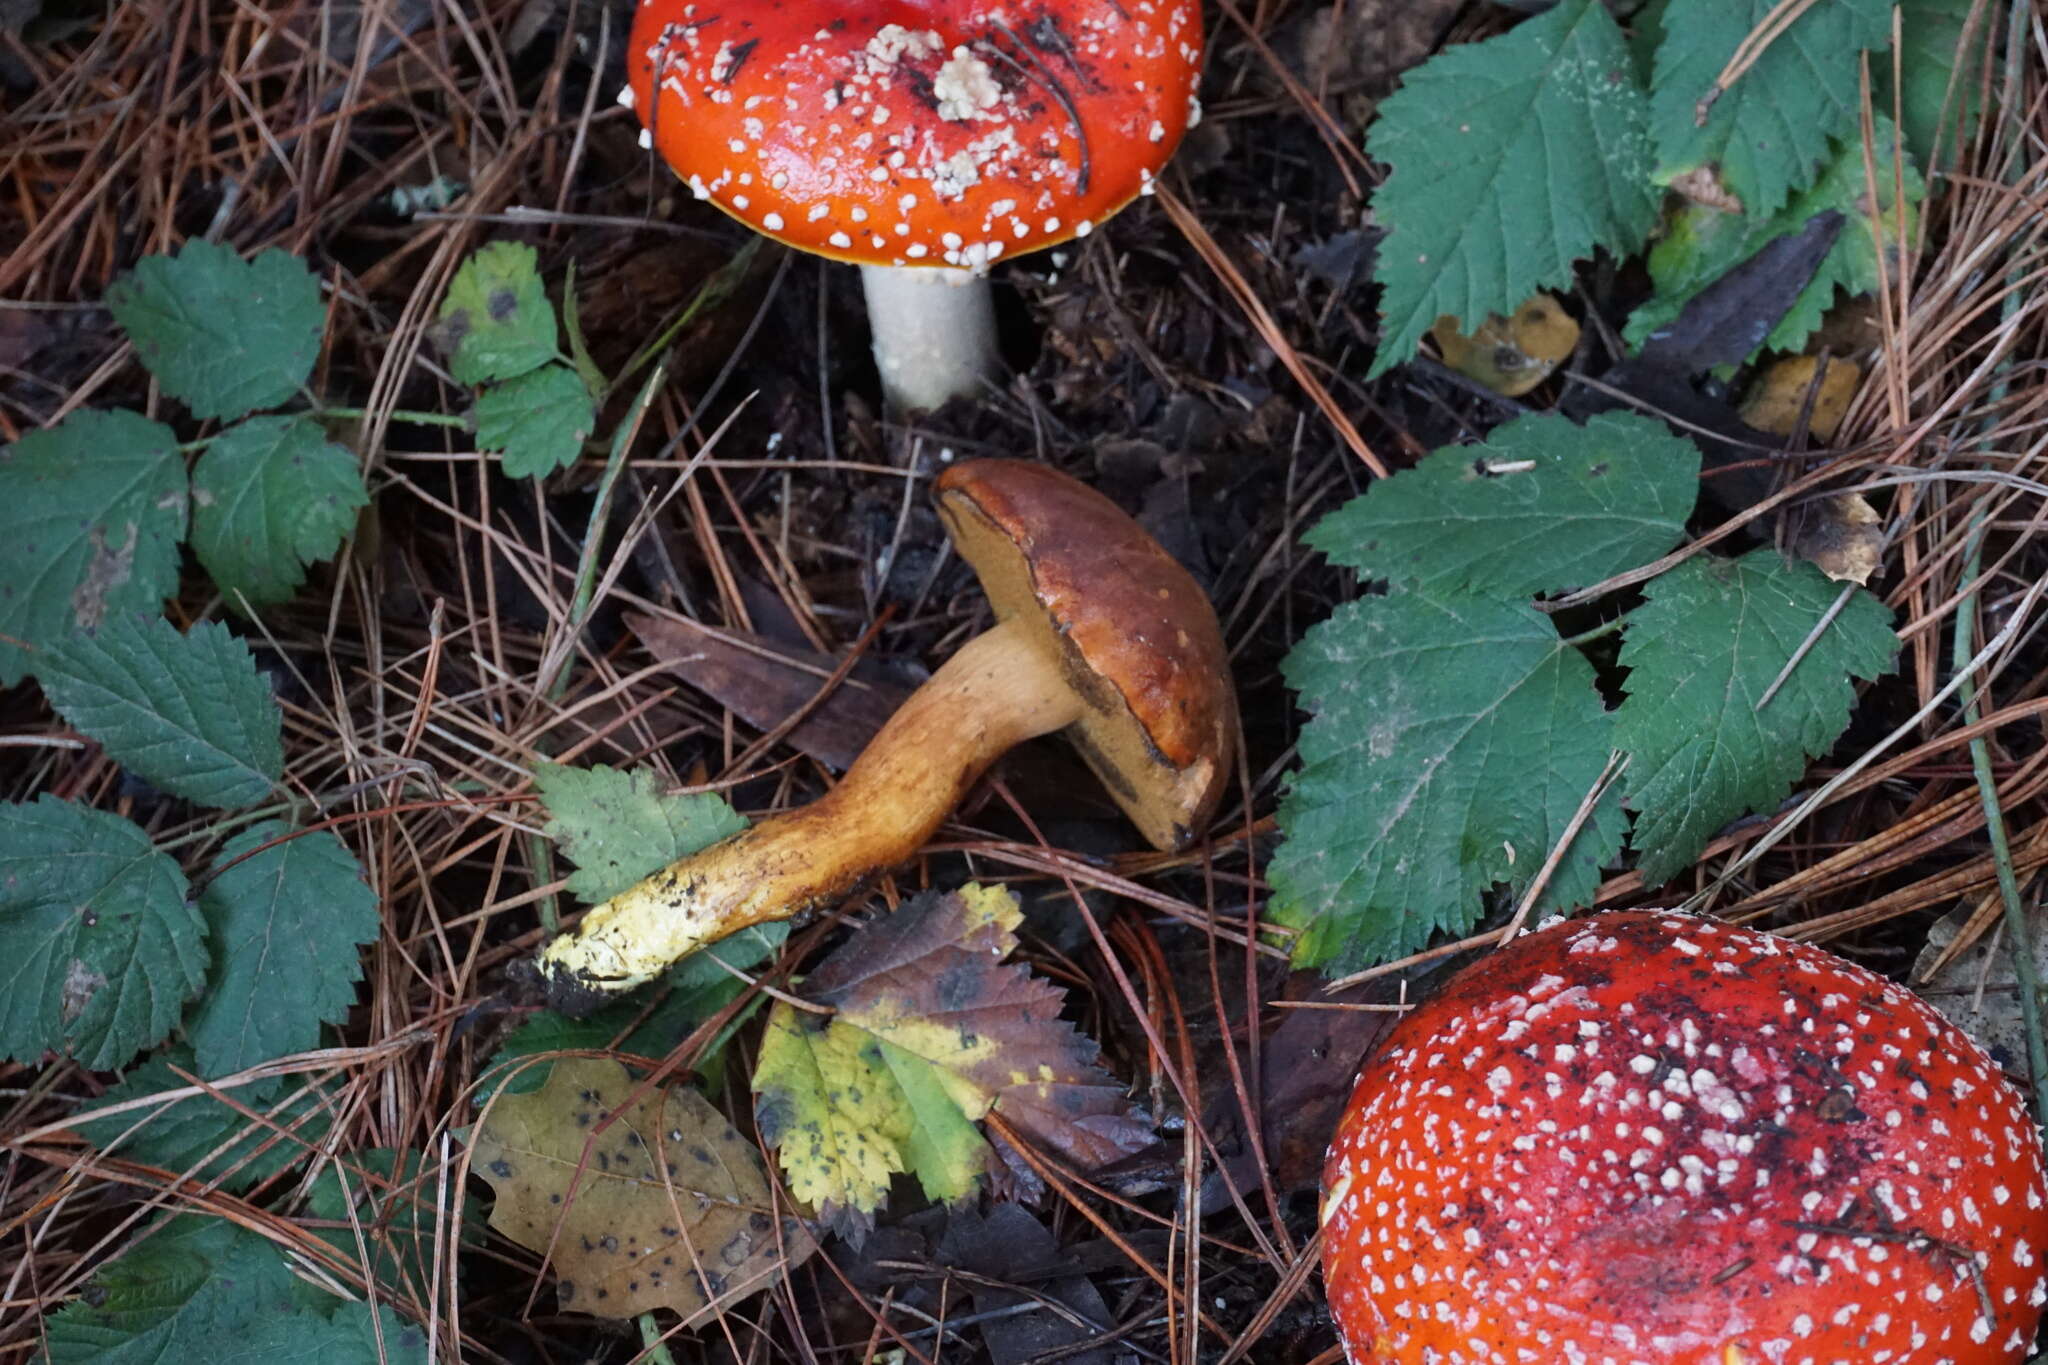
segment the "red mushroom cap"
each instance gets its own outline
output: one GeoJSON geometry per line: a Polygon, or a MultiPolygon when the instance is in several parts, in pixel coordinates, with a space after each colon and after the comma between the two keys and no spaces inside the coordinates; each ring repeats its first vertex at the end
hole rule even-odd
{"type": "Polygon", "coordinates": [[[779,3],[641,0],[628,58],[630,96],[663,156],[693,190],[759,231],[804,250],[860,264],[985,269],[993,260],[1080,236],[1143,192],[1194,119],[1203,40],[1198,0],[783,0],[779,3]]]}
{"type": "Polygon", "coordinates": [[[1815,947],[1683,915],[1632,911],[1577,920],[1528,935],[1462,972],[1397,1026],[1361,1076],[1324,1170],[1324,1269],[1330,1302],[1354,1365],[1840,1365],[1991,1365],[2025,1358],[2048,1296],[2048,1199],[2039,1134],[2014,1089],[1968,1037],[1910,991],[1815,947]]]}

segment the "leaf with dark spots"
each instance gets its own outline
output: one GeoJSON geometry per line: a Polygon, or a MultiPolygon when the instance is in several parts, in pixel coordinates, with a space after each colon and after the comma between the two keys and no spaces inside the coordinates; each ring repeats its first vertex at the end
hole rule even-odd
{"type": "Polygon", "coordinates": [[[495,1097],[472,1141],[471,1168],[497,1192],[489,1224],[510,1239],[549,1258],[564,1307],[605,1317],[629,1318],[658,1307],[673,1310],[692,1326],[773,1283],[815,1249],[815,1242],[795,1219],[779,1219],[758,1152],[693,1088],[640,1087],[623,1065],[603,1059],[566,1058],[555,1063],[547,1085],[535,1093],[495,1097]]]}
{"type": "Polygon", "coordinates": [[[919,895],[893,915],[866,928],[804,981],[802,995],[833,1010],[827,1017],[779,1002],[772,1011],[755,1078],[757,1119],[765,1141],[777,1149],[794,1194],[817,1207],[844,1235],[863,1236],[897,1172],[914,1173],[929,1197],[951,1201],[972,1193],[994,1155],[974,1121],[998,1112],[1013,1130],[1084,1167],[1102,1166],[1149,1146],[1153,1134],[1111,1078],[1094,1065],[1097,1047],[1060,1018],[1062,992],[1005,959],[1016,946],[1017,902],[1007,891],[970,885],[955,893],[919,895]]]}
{"type": "Polygon", "coordinates": [[[557,322],[538,273],[536,251],[530,246],[508,242],[494,242],[473,253],[456,272],[440,311],[437,339],[449,352],[450,371],[460,383],[480,384],[511,379],[541,367],[556,354],[557,322]]]}

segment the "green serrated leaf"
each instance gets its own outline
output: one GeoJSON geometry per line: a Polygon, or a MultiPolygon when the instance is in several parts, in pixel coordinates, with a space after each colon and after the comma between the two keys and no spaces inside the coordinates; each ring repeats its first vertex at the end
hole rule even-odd
{"type": "Polygon", "coordinates": [[[477,443],[481,450],[503,452],[501,467],[506,475],[517,478],[538,477],[573,464],[595,425],[595,414],[589,391],[576,372],[562,365],[550,365],[485,389],[479,395],[476,408],[477,443]]]}
{"type": "Polygon", "coordinates": [[[208,960],[203,922],[186,897],[186,881],[175,861],[155,849],[141,828],[117,816],[44,795],[32,804],[0,803],[0,1054],[33,1064],[44,1050],[67,1051],[89,1070],[117,1069],[143,1048],[161,1041],[176,1024],[183,1002],[201,986],[208,960]]]}
{"type": "MultiPolygon", "coordinates": [[[[1285,841],[1268,869],[1275,893],[1270,918],[1296,930],[1295,963],[1340,972],[1412,953],[1440,930],[1461,934],[1476,922],[1488,887],[1526,888],[1600,776],[1611,751],[1610,725],[1585,657],[1562,642],[1546,617],[1521,603],[1407,590],[1348,604],[1309,632],[1284,663],[1285,676],[1312,717],[1300,735],[1300,770],[1278,814],[1285,841]]],[[[1601,866],[1620,851],[1624,823],[1612,795],[1598,804],[1558,865],[1541,902],[1546,909],[1586,904],[1596,887],[1601,866]]]]}
{"type": "Polygon", "coordinates": [[[1715,100],[1703,126],[1696,110],[1739,45],[1777,8],[1779,0],[1701,0],[1671,5],[1662,17],[1664,32],[1652,84],[1651,123],[1657,154],[1656,182],[1665,184],[1696,170],[1717,165],[1722,182],[1756,218],[1775,214],[1792,191],[1808,183],[1817,165],[1829,155],[1831,139],[1853,135],[1858,123],[1860,52],[1889,44],[1892,0],[1833,0],[1811,6],[1765,47],[1752,66],[1715,100]]]}
{"type": "Polygon", "coordinates": [[[212,1365],[274,1365],[287,1361],[294,1365],[427,1365],[429,1357],[424,1329],[400,1318],[387,1306],[345,1301],[328,1316],[312,1311],[257,1320],[218,1345],[204,1357],[212,1365]]]}
{"type": "MultiPolygon", "coordinates": [[[[582,1018],[571,1018],[553,1011],[537,1012],[507,1036],[493,1062],[493,1071],[506,1071],[515,1059],[553,1051],[611,1048],[645,1057],[662,1057],[705,1020],[710,1019],[747,988],[745,982],[717,964],[722,962],[737,970],[752,969],[779,951],[790,930],[786,921],[750,927],[693,953],[676,963],[663,978],[664,991],[650,1009],[639,994],[582,1018]]],[[[760,996],[752,1007],[739,1013],[700,1054],[693,1067],[708,1082],[722,1064],[722,1048],[765,998],[760,996]]],[[[529,1094],[544,1087],[551,1068],[532,1065],[510,1073],[502,1088],[486,1081],[485,1094],[500,1088],[507,1094],[529,1094]]]]}
{"type": "Polygon", "coordinates": [[[263,1237],[227,1221],[186,1216],[159,1222],[143,1240],[95,1274],[89,1293],[64,1305],[45,1320],[50,1365],[169,1365],[174,1362],[219,1360],[229,1345],[274,1318],[332,1309],[337,1301],[289,1271],[277,1249],[263,1237]]]}
{"type": "Polygon", "coordinates": [[[1842,144],[1811,186],[1792,197],[1779,213],[1766,217],[1732,213],[1688,202],[1673,213],[1667,233],[1649,253],[1649,267],[1658,292],[1627,321],[1625,336],[1632,346],[1641,345],[1652,333],[1674,321],[1692,298],[1774,239],[1799,232],[1813,215],[1829,211],[1843,212],[1847,221],[1809,283],[1764,341],[1763,348],[1799,352],[1842,290],[1854,296],[1879,286],[1879,240],[1891,244],[1913,235],[1912,208],[1924,195],[1924,182],[1910,164],[1903,171],[1908,205],[1903,226],[1895,195],[1894,136],[1892,123],[1881,118],[1876,121],[1874,201],[1859,140],[1842,144]]]}
{"type": "Polygon", "coordinates": [[[254,417],[221,433],[208,446],[192,474],[192,544],[202,563],[232,603],[242,596],[255,605],[285,600],[304,582],[306,566],[332,555],[355,526],[356,514],[369,502],[358,461],[350,451],[328,441],[320,425],[305,417],[254,417]]]}
{"type": "MultiPolygon", "coordinates": [[[[307,1143],[319,1142],[330,1126],[329,1104],[320,1087],[308,1085],[304,1076],[254,1081],[228,1092],[236,1102],[269,1118],[268,1124],[252,1122],[225,1102],[204,1092],[100,1118],[75,1121],[72,1126],[89,1142],[112,1155],[207,1182],[219,1180],[232,1191],[249,1189],[304,1158],[307,1143]]],[[[131,1069],[89,1108],[95,1111],[192,1086],[180,1073],[200,1074],[190,1048],[173,1044],[131,1069]]]]}
{"type": "Polygon", "coordinates": [[[1660,885],[1692,863],[1716,830],[1732,819],[1778,802],[1802,774],[1807,760],[1828,750],[1847,725],[1853,694],[1850,677],[1872,680],[1891,670],[1898,646],[1886,607],[1859,588],[1763,709],[1756,704],[1843,591],[1810,564],[1788,565],[1768,546],[1738,559],[1695,557],[1649,584],[1645,603],[1632,615],[1619,661],[1628,668],[1627,698],[1615,714],[1616,745],[1632,755],[1625,777],[1626,803],[1637,812],[1633,839],[1646,885],[1660,885]]]}
{"type": "Polygon", "coordinates": [[[317,358],[326,316],[318,282],[301,260],[278,249],[265,250],[247,262],[227,247],[195,239],[174,256],[149,256],[108,289],[105,302],[162,388],[199,417],[232,419],[290,398],[307,379],[317,358]]]}
{"type": "Polygon", "coordinates": [[[256,802],[271,793],[282,774],[281,711],[246,645],[218,623],[201,622],[182,634],[165,618],[122,613],[91,635],[76,634],[47,650],[40,667],[41,683],[50,703],[75,727],[103,745],[114,759],[169,794],[207,805],[229,807],[256,802]]]}
{"type": "Polygon", "coordinates": [[[377,1148],[348,1154],[346,1177],[328,1162],[316,1177],[308,1194],[307,1215],[330,1225],[308,1229],[334,1247],[346,1261],[360,1264],[365,1245],[369,1253],[371,1278],[380,1286],[380,1298],[402,1291],[417,1301],[426,1301],[433,1292],[438,1241],[451,1228],[461,1242],[473,1242],[483,1231],[481,1204],[474,1196],[462,1194],[459,1221],[449,1199],[462,1191],[451,1170],[445,1183],[438,1168],[424,1163],[420,1151],[377,1148]]]}
{"type": "Polygon", "coordinates": [[[1648,110],[1625,39],[1600,0],[1567,0],[1499,37],[1449,48],[1405,74],[1402,89],[1382,103],[1367,142],[1370,154],[1393,168],[1374,200],[1374,214],[1389,229],[1377,252],[1374,277],[1383,285],[1381,341],[1370,376],[1408,359],[1438,316],[1454,315],[1468,332],[1491,313],[1509,314],[1539,288],[1568,284],[1574,263],[1601,248],[1623,255],[1637,250],[1655,223],[1658,197],[1649,182],[1648,110]]]}
{"type": "MultiPolygon", "coordinates": [[[[1915,163],[1932,171],[1954,167],[1973,136],[1981,111],[1979,84],[1997,8],[1983,5],[1972,28],[1970,20],[1978,0],[1898,0],[1900,15],[1899,79],[1896,84],[1896,97],[1907,146],[1915,163]]],[[[1884,111],[1894,108],[1893,64],[1879,61],[1873,66],[1873,107],[1884,111]]]]}
{"type": "Polygon", "coordinates": [[[133,412],[86,410],[0,450],[0,687],[10,686],[37,667],[37,659],[19,644],[41,645],[127,612],[155,612],[178,585],[179,547],[187,526],[187,480],[174,432],[133,412]]]}
{"type": "Polygon", "coordinates": [[[650,873],[744,829],[746,823],[723,799],[711,794],[670,795],[661,793],[659,779],[650,769],[621,771],[601,765],[578,769],[544,762],[535,769],[535,782],[550,818],[545,830],[580,867],[566,882],[571,893],[592,904],[619,894],[650,873]]]}
{"type": "Polygon", "coordinates": [[[1308,545],[1370,578],[1414,583],[1428,590],[1486,592],[1523,596],[1584,586],[1651,561],[1678,542],[1697,495],[1700,451],[1658,422],[1632,413],[1594,415],[1582,427],[1555,413],[1529,416],[1498,426],[1484,443],[1441,448],[1327,516],[1303,537],[1308,545]]]}
{"type": "Polygon", "coordinates": [[[215,958],[204,995],[187,1020],[186,1029],[203,1075],[218,1076],[319,1045],[321,1024],[339,1022],[353,1003],[361,969],[359,946],[375,939],[379,930],[378,902],[353,855],[331,831],[306,832],[258,852],[253,851],[290,832],[282,821],[266,821],[248,828],[224,845],[215,863],[220,870],[202,889],[199,906],[208,923],[215,958]]]}
{"type": "Polygon", "coordinates": [[[458,270],[438,315],[442,343],[450,352],[450,371],[461,384],[481,384],[510,379],[536,369],[556,358],[556,317],[538,273],[536,253],[532,247],[510,242],[494,242],[473,253],[458,270]]]}

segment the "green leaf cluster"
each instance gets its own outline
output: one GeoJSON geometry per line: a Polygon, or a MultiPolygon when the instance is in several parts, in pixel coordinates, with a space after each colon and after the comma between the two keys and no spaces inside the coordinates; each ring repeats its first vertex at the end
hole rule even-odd
{"type": "Polygon", "coordinates": [[[81,411],[0,451],[0,687],[41,668],[28,648],[51,644],[126,612],[154,612],[176,589],[180,542],[185,541],[236,608],[285,599],[303,583],[305,566],[334,554],[368,500],[358,462],[306,414],[248,416],[302,392],[317,356],[326,316],[317,281],[297,259],[272,249],[247,262],[225,247],[197,240],[175,255],[147,257],[109,289],[106,302],[161,388],[199,417],[233,423],[210,437],[189,476],[178,439],[169,427],[131,411],[81,411]]]}
{"type": "Polygon", "coordinates": [[[1270,866],[1273,921],[1292,929],[1296,963],[1344,972],[1418,951],[1438,932],[1468,932],[1492,887],[1523,896],[1561,844],[1537,908],[1562,909],[1590,902],[1603,868],[1631,841],[1646,880],[1657,884],[1689,865],[1723,823],[1778,801],[1847,725],[1854,678],[1874,679],[1890,669],[1897,646],[1885,607],[1859,587],[1829,621],[1842,590],[1808,564],[1787,564],[1768,546],[1735,560],[1698,555],[1648,582],[1644,603],[1621,623],[1625,700],[1611,711],[1601,697],[1592,660],[1531,599],[1638,569],[1678,544],[1698,487],[1699,451],[1646,417],[1607,413],[1579,426],[1551,414],[1503,424],[1484,444],[1439,450],[1331,514],[1309,533],[1309,543],[1383,588],[1343,607],[1307,633],[1284,667],[1310,718],[1299,739],[1301,765],[1278,815],[1285,841],[1270,866]],[[1617,751],[1628,764],[1566,842],[1572,822],[1617,751]]]}
{"type": "Polygon", "coordinates": [[[1667,191],[1710,178],[1717,208],[1674,195],[1652,271],[1658,290],[1629,326],[1634,341],[1668,321],[1697,289],[1774,238],[1797,230],[1812,214],[1838,208],[1849,218],[1834,252],[1766,343],[1778,349],[1801,346],[1839,290],[1863,291],[1875,282],[1877,244],[1897,240],[1905,215],[1925,188],[1914,166],[1951,164],[1975,120],[1974,80],[1985,54],[1985,21],[1969,26],[1970,0],[1904,0],[1902,48],[1890,55],[1893,0],[1830,0],[1801,11],[1724,90],[1715,81],[1776,5],[1776,0],[1654,0],[1635,14],[1632,40],[1600,0],[1564,0],[1496,38],[1449,48],[1405,74],[1401,89],[1381,104],[1365,145],[1391,171],[1374,198],[1374,214],[1386,230],[1373,269],[1382,290],[1382,334],[1373,376],[1407,359],[1438,317],[1452,316],[1466,333],[1544,289],[1568,285],[1575,265],[1599,251],[1629,257],[1651,242],[1667,191]],[[1866,56],[1884,78],[1873,107],[1890,110],[1892,55],[1897,57],[1902,130],[1878,120],[1874,173],[1864,166],[1860,76],[1866,56]]]}
{"type": "Polygon", "coordinates": [[[497,241],[472,254],[457,271],[440,310],[437,330],[450,357],[450,371],[459,382],[482,386],[475,412],[478,445],[482,450],[501,452],[503,472],[517,478],[542,476],[574,463],[595,427],[596,415],[591,388],[583,374],[560,358],[556,314],[542,284],[533,247],[497,241]]]}
{"type": "MultiPolygon", "coordinates": [[[[30,804],[0,803],[0,1053],[31,1062],[47,1051],[67,1052],[92,1069],[118,1068],[182,1024],[198,1072],[211,1078],[318,1044],[320,1024],[338,1021],[352,1001],[360,969],[357,947],[377,934],[376,901],[353,856],[331,831],[296,831],[276,820],[253,824],[222,846],[195,899],[181,866],[132,821],[45,794],[30,804]]],[[[280,711],[248,648],[219,624],[201,623],[181,634],[167,619],[122,613],[91,635],[74,635],[46,648],[41,677],[51,705],[114,760],[171,795],[207,807],[242,807],[276,794],[283,767],[280,711]]]]}

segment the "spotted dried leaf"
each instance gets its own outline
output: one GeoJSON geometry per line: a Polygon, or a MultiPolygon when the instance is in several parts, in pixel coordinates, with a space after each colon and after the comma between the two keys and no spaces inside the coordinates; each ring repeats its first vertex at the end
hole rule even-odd
{"type": "Polygon", "coordinates": [[[602,1059],[578,1058],[557,1061],[545,1087],[530,1095],[501,1095],[492,1102],[472,1141],[472,1167],[497,1193],[489,1224],[506,1237],[549,1258],[563,1308],[609,1318],[629,1318],[656,1308],[671,1309],[692,1325],[775,1282],[787,1267],[807,1257],[816,1245],[797,1219],[777,1217],[759,1153],[694,1088],[641,1087],[623,1065],[602,1059]]]}
{"type": "Polygon", "coordinates": [[[1095,1066],[1097,1046],[1060,1017],[1064,993],[1004,959],[1015,947],[1020,910],[1009,892],[970,884],[954,894],[926,893],[854,937],[803,983],[802,996],[832,1009],[828,1016],[776,1004],[754,1079],[762,1137],[777,1149],[794,1194],[813,1204],[844,1234],[859,1236],[886,1195],[892,1173],[914,1172],[930,1197],[951,1200],[970,1194],[993,1154],[973,1124],[994,1110],[1021,1134],[1087,1168],[1142,1150],[1153,1136],[1112,1078],[1095,1066]]]}

